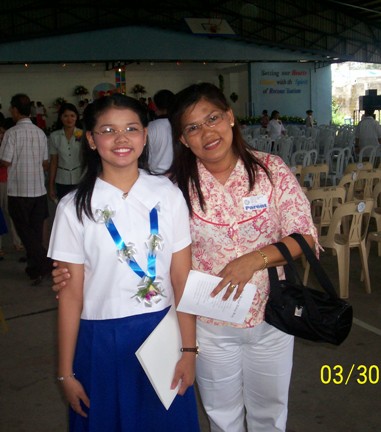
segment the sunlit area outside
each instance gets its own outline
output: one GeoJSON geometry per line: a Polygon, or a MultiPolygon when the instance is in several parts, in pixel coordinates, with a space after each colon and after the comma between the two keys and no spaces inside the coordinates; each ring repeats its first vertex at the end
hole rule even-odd
{"type": "MultiPolygon", "coordinates": [[[[360,104],[360,97],[369,94],[370,91],[376,91],[377,95],[381,97],[381,71],[380,64],[351,62],[332,64],[332,123],[337,125],[348,124],[357,124],[360,119],[362,114],[360,104]]],[[[381,110],[375,110],[376,119],[380,121],[381,110]]]]}

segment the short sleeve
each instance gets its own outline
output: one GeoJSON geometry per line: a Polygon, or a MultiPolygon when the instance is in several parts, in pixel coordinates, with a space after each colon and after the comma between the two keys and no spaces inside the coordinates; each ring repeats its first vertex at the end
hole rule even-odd
{"type": "Polygon", "coordinates": [[[48,141],[49,155],[54,155],[58,154],[57,145],[57,138],[58,138],[56,134],[52,133],[50,136],[48,141]]]}
{"type": "Polygon", "coordinates": [[[171,194],[173,198],[172,201],[172,215],[173,237],[174,240],[172,249],[174,253],[179,251],[191,244],[191,240],[189,220],[189,211],[182,193],[175,185],[171,185],[172,192],[171,194]]]}
{"type": "Polygon", "coordinates": [[[0,147],[0,159],[5,161],[8,162],[12,162],[14,151],[14,140],[13,135],[9,132],[5,132],[2,144],[0,147]]]}
{"type": "Polygon", "coordinates": [[[83,264],[85,260],[84,251],[84,227],[77,217],[74,204],[74,194],[69,194],[60,201],[57,208],[49,243],[48,256],[56,260],[78,264],[83,264]]]}

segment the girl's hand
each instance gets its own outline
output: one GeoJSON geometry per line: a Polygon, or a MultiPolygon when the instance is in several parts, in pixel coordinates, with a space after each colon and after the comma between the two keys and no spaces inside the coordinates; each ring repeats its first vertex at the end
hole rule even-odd
{"type": "Polygon", "coordinates": [[[192,352],[186,352],[182,354],[182,356],[176,366],[171,388],[172,389],[176,388],[180,380],[180,386],[178,392],[179,395],[184,395],[188,387],[192,386],[195,380],[195,368],[196,354],[192,352]]]}
{"type": "Polygon", "coordinates": [[[81,405],[81,401],[87,408],[90,408],[90,401],[81,383],[77,379],[73,378],[68,378],[62,381],[62,386],[65,396],[71,407],[75,412],[84,417],[87,417],[87,413],[83,409],[81,405]]]}

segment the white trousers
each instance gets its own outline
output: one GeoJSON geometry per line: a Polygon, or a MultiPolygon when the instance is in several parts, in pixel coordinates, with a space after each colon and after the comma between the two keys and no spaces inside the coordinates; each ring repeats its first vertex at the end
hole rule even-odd
{"type": "Polygon", "coordinates": [[[216,326],[197,321],[197,336],[200,352],[196,363],[197,381],[203,404],[210,421],[212,432],[245,432],[245,409],[247,428],[248,432],[284,432],[286,428],[288,397],[293,355],[294,338],[280,331],[264,322],[253,328],[240,329],[227,326],[216,326]]]}

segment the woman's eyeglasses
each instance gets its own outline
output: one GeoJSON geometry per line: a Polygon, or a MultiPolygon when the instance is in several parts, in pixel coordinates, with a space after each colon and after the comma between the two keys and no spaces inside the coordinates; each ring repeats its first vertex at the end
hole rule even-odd
{"type": "Polygon", "coordinates": [[[93,131],[95,134],[103,136],[113,136],[124,135],[131,136],[131,137],[139,135],[144,130],[132,126],[122,129],[115,129],[111,127],[106,127],[98,131],[93,131]]]}
{"type": "Polygon", "coordinates": [[[221,112],[223,113],[215,113],[210,115],[204,122],[200,123],[187,125],[183,130],[183,135],[188,136],[186,137],[191,137],[195,136],[200,133],[203,125],[205,125],[211,128],[219,124],[223,119],[225,115],[225,113],[221,112]]]}

